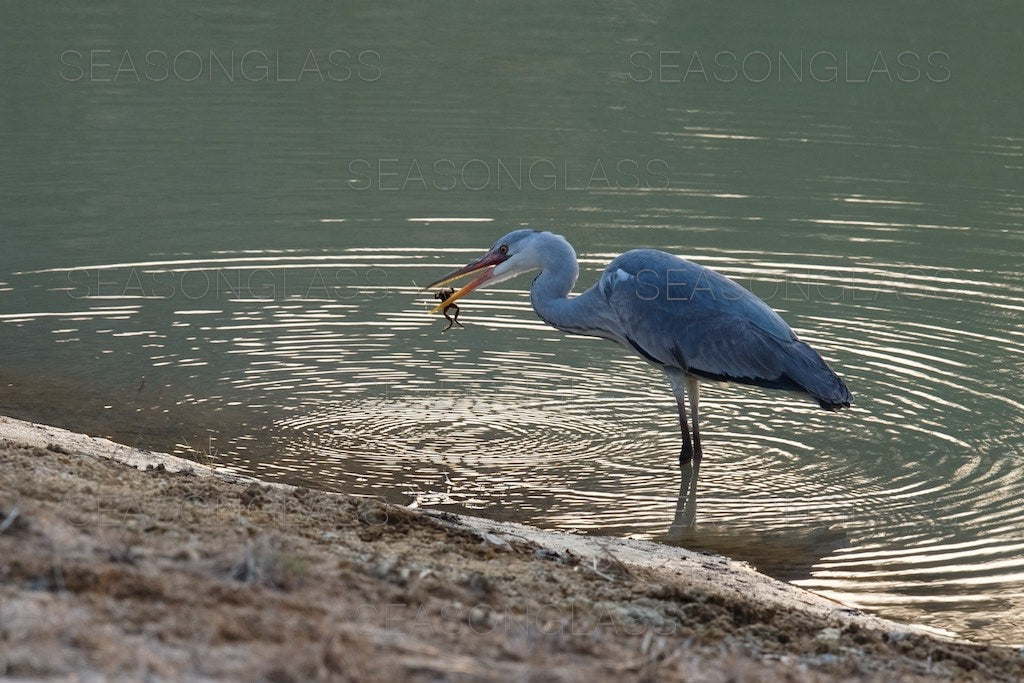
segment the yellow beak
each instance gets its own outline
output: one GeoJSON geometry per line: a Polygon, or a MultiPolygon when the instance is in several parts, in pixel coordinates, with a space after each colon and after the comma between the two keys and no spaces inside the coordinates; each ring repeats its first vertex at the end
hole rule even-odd
{"type": "Polygon", "coordinates": [[[484,257],[461,268],[424,287],[423,291],[439,285],[443,285],[468,275],[483,271],[481,275],[455,292],[444,301],[433,308],[430,312],[435,313],[439,312],[456,301],[483,285],[490,280],[495,266],[506,260],[508,256],[499,252],[488,252],[484,257]]]}

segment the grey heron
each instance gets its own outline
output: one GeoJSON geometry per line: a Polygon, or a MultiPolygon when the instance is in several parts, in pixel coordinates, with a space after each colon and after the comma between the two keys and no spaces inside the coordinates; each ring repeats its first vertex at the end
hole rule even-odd
{"type": "Polygon", "coordinates": [[[676,399],[682,441],[679,462],[684,472],[691,462],[698,467],[702,456],[698,418],[699,390],[701,380],[736,383],[803,393],[830,412],[851,405],[851,391],[815,350],[801,340],[776,312],[747,289],[716,271],[665,252],[649,249],[630,250],[611,261],[596,284],[577,296],[568,297],[580,273],[576,253],[565,237],[548,232],[521,228],[502,237],[480,258],[424,287],[428,289],[474,274],[478,276],[431,310],[437,313],[476,289],[493,285],[527,272],[539,270],[530,288],[531,305],[542,320],[561,331],[610,339],[664,371],[676,399]],[[688,428],[687,411],[693,426],[688,428]]]}

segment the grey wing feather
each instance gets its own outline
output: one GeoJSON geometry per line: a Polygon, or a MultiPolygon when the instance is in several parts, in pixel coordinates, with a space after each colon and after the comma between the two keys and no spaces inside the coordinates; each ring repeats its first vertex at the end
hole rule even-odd
{"type": "Polygon", "coordinates": [[[621,333],[627,343],[652,362],[681,369],[705,378],[751,384],[768,388],[805,391],[818,400],[824,408],[833,409],[850,404],[850,393],[843,383],[813,349],[799,340],[786,323],[762,301],[733,281],[707,268],[665,253],[651,250],[636,250],[623,255],[611,263],[598,285],[610,309],[618,319],[621,333]]]}

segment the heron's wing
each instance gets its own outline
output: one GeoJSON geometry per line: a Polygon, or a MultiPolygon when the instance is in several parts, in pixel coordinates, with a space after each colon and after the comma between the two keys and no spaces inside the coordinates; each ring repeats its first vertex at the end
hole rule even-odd
{"type": "Polygon", "coordinates": [[[834,410],[850,404],[852,397],[847,387],[815,350],[798,339],[789,326],[759,298],[728,278],[702,266],[659,251],[637,250],[625,253],[609,265],[596,288],[604,296],[610,315],[615,318],[616,335],[653,363],[675,367],[707,378],[745,383],[769,388],[805,391],[827,409],[834,410]]]}
{"type": "Polygon", "coordinates": [[[787,355],[783,347],[796,338],[789,326],[761,300],[728,278],[697,264],[657,251],[639,250],[625,254],[610,265],[599,284],[609,306],[620,321],[622,334],[630,345],[650,360],[710,377],[793,389],[791,381],[784,379],[787,355]]]}

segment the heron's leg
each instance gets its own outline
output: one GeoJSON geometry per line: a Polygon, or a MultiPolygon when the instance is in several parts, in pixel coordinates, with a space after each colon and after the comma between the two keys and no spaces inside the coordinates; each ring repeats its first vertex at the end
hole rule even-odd
{"type": "Polygon", "coordinates": [[[702,458],[702,451],[699,432],[698,419],[698,411],[700,384],[698,379],[688,375],[686,378],[686,384],[690,398],[690,404],[694,458],[696,463],[700,462],[702,458]]]}
{"type": "Polygon", "coordinates": [[[694,458],[693,447],[688,426],[686,402],[686,383],[682,372],[666,368],[665,373],[671,385],[676,401],[682,440],[682,444],[679,459],[680,468],[685,474],[694,458]]]}
{"type": "Polygon", "coordinates": [[[694,458],[694,454],[687,422],[686,413],[685,398],[681,401],[677,401],[677,405],[682,439],[682,444],[679,459],[680,469],[685,470],[689,467],[694,458]]]}

